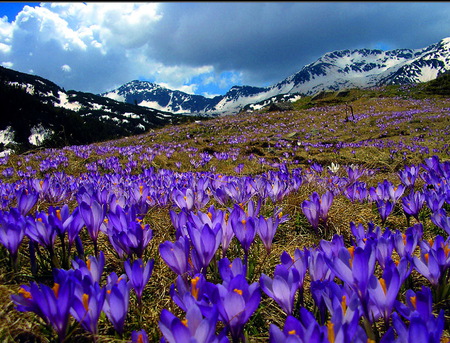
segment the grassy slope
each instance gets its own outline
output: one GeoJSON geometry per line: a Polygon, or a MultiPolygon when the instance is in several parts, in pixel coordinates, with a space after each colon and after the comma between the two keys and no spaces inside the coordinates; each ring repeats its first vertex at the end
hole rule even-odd
{"type": "MultiPolygon", "coordinates": [[[[306,169],[315,161],[326,167],[333,163],[344,165],[358,164],[376,171],[376,175],[362,179],[371,187],[386,178],[398,184],[396,173],[402,166],[421,163],[426,156],[420,148],[429,148],[429,156],[438,155],[443,161],[448,159],[450,99],[443,97],[430,97],[423,99],[411,99],[406,90],[392,89],[381,91],[352,91],[345,96],[336,97],[335,93],[316,100],[305,98],[294,104],[296,110],[287,112],[251,113],[208,120],[199,124],[193,123],[160,129],[138,136],[98,144],[98,146],[143,146],[158,149],[158,145],[173,147],[173,155],[169,158],[164,154],[156,156],[151,163],[138,162],[158,168],[177,169],[175,162],[181,162],[180,171],[197,171],[215,168],[218,173],[236,174],[234,168],[243,162],[242,175],[254,175],[270,169],[261,159],[272,162],[297,161],[294,166],[306,169]],[[236,151],[236,160],[221,161],[214,159],[204,167],[194,167],[190,161],[199,158],[200,153],[210,154],[236,151]],[[191,154],[181,151],[180,146],[187,146],[198,149],[191,154]],[[355,121],[348,120],[349,113],[346,104],[352,106],[355,121]],[[341,142],[356,143],[355,147],[340,147],[341,142]]],[[[349,237],[349,221],[380,224],[378,215],[369,204],[353,204],[343,197],[336,198],[331,209],[327,231],[321,231],[321,235],[313,234],[299,206],[315,190],[322,191],[318,185],[308,184],[278,204],[291,219],[280,227],[276,234],[272,254],[265,258],[261,244],[255,245],[250,252],[258,261],[259,272],[271,275],[282,251],[293,253],[295,248],[312,247],[322,238],[330,239],[335,232],[349,237]]],[[[20,279],[12,282],[5,273],[0,279],[0,319],[0,335],[5,341],[18,339],[18,332],[28,332],[26,338],[47,341],[35,315],[15,312],[8,295],[16,291],[21,283],[28,283],[28,267],[24,264],[20,279]]],[[[153,304],[144,308],[142,326],[153,337],[158,337],[157,320],[162,307],[177,313],[177,307],[171,302],[168,292],[171,283],[175,281],[175,276],[162,262],[157,260],[152,278],[144,294],[144,301],[153,304]]],[[[267,341],[269,322],[283,327],[284,318],[275,302],[263,295],[260,312],[254,316],[247,328],[253,341],[267,341]]],[[[154,208],[145,218],[155,232],[147,257],[157,258],[157,246],[165,240],[174,240],[174,235],[167,209],[154,208]]],[[[87,159],[76,157],[68,150],[69,167],[59,169],[75,176],[86,171],[84,164],[110,156],[91,154],[87,159]]],[[[9,167],[24,171],[27,164],[39,170],[34,155],[11,156],[7,165],[0,166],[0,171],[9,167]]],[[[99,342],[122,342],[114,336],[111,324],[104,317],[100,324],[99,342]]],[[[108,242],[104,240],[100,244],[107,254],[107,271],[116,270],[120,263],[113,255],[108,242]]],[[[407,228],[403,213],[397,213],[389,217],[386,226],[402,230],[407,228]]],[[[136,307],[132,303],[127,330],[138,329],[136,307]]],[[[265,205],[262,213],[270,213],[274,205],[265,205]]],[[[236,243],[230,254],[240,255],[236,243]]],[[[41,151],[42,156],[50,156],[52,151],[41,151]]],[[[124,164],[127,160],[126,156],[118,156],[124,164]]],[[[6,260],[0,261],[0,268],[4,268],[6,260]]],[[[81,336],[75,335],[75,341],[81,341],[81,336]]],[[[308,294],[306,302],[312,302],[308,294]]],[[[44,209],[46,204],[39,204],[44,209]]],[[[429,220],[426,225],[431,228],[429,220]]]]}

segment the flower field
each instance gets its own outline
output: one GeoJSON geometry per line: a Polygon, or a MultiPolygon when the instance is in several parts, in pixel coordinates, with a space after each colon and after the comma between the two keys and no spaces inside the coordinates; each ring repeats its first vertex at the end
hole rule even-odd
{"type": "Polygon", "coordinates": [[[299,108],[287,112],[247,113],[158,129],[142,135],[94,144],[36,151],[1,157],[0,260],[0,339],[4,342],[411,342],[449,342],[450,298],[450,138],[450,100],[442,98],[416,100],[404,97],[364,97],[353,100],[351,117],[342,104],[299,108]]]}

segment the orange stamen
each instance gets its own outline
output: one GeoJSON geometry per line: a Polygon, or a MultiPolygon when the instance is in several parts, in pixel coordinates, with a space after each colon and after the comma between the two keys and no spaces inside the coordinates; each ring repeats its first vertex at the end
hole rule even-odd
{"type": "Polygon", "coordinates": [[[382,288],[385,294],[387,294],[387,289],[385,280],[382,278],[380,278],[379,281],[382,288]]]}
{"type": "Polygon", "coordinates": [[[191,280],[191,293],[194,297],[197,301],[198,300],[199,288],[198,290],[197,284],[200,279],[198,276],[192,279],[191,280]]]}
{"type": "Polygon", "coordinates": [[[25,290],[24,288],[20,288],[18,292],[20,294],[25,298],[28,299],[32,299],[32,296],[30,292],[25,290]]]}
{"type": "Polygon", "coordinates": [[[85,309],[87,312],[89,309],[89,295],[85,293],[85,294],[82,295],[82,302],[85,309]]]}
{"type": "Polygon", "coordinates": [[[54,283],[54,285],[52,289],[53,290],[56,297],[57,299],[58,297],[60,285],[58,283],[54,283]]]}
{"type": "Polygon", "coordinates": [[[413,297],[410,297],[411,304],[413,305],[416,310],[417,308],[417,300],[416,296],[411,296],[413,297]]]}
{"type": "Polygon", "coordinates": [[[241,295],[243,294],[242,290],[236,289],[233,290],[233,291],[238,294],[241,295]]]}
{"type": "Polygon", "coordinates": [[[328,322],[327,325],[328,339],[330,343],[334,343],[335,341],[334,324],[332,322],[328,322]]]}

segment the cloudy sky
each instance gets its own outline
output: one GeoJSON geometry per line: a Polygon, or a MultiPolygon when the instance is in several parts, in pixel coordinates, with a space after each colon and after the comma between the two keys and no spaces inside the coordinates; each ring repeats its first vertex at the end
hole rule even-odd
{"type": "Polygon", "coordinates": [[[337,50],[361,48],[377,48],[385,50],[401,48],[423,48],[450,36],[450,3],[444,2],[209,2],[136,2],[132,2],[10,3],[0,2],[0,65],[23,72],[36,74],[50,80],[67,89],[98,93],[110,90],[135,79],[152,81],[168,88],[208,96],[225,93],[234,85],[268,86],[278,82],[295,73],[327,52],[337,50]]]}

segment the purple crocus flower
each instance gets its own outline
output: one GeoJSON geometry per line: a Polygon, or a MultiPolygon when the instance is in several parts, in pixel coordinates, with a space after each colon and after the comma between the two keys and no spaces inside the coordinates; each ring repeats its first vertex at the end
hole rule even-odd
{"type": "Polygon", "coordinates": [[[433,213],[434,213],[441,209],[445,202],[446,197],[442,194],[440,194],[433,189],[425,189],[424,192],[425,200],[428,206],[433,213]]]}
{"type": "Polygon", "coordinates": [[[143,291],[151,276],[154,264],[154,259],[149,260],[147,263],[144,263],[140,257],[131,264],[129,260],[124,261],[124,267],[130,283],[134,290],[137,296],[138,302],[141,303],[143,291]]]}
{"type": "Polygon", "coordinates": [[[398,230],[392,234],[395,249],[401,258],[405,257],[409,259],[414,255],[414,251],[416,248],[423,235],[423,225],[420,223],[407,228],[405,233],[400,232],[398,230]]]}
{"type": "Polygon", "coordinates": [[[400,179],[400,180],[406,187],[410,188],[414,188],[414,185],[417,178],[418,177],[420,168],[417,166],[413,165],[411,166],[406,166],[401,170],[398,171],[398,175],[400,179]]]}
{"type": "Polygon", "coordinates": [[[376,308],[384,320],[386,326],[388,325],[389,319],[393,309],[395,301],[401,286],[401,282],[400,275],[394,262],[391,260],[384,268],[382,277],[378,279],[375,275],[371,276],[368,287],[370,297],[376,308]]]}
{"type": "Polygon", "coordinates": [[[18,198],[18,202],[17,207],[20,212],[23,216],[27,215],[28,213],[33,207],[36,204],[39,197],[39,194],[35,192],[30,193],[27,189],[22,189],[18,195],[17,198],[18,198]]]}
{"type": "Polygon", "coordinates": [[[269,329],[270,337],[270,343],[282,343],[286,342],[293,343],[322,343],[331,342],[331,340],[327,339],[326,328],[319,325],[312,314],[304,308],[300,308],[300,320],[290,315],[286,319],[284,327],[282,332],[275,324],[271,324],[269,329]]]}
{"type": "Polygon", "coordinates": [[[442,309],[437,318],[430,318],[426,323],[421,317],[417,316],[412,317],[408,326],[401,320],[399,315],[395,312],[391,315],[393,326],[389,328],[382,340],[383,343],[387,342],[406,343],[417,341],[418,342],[440,342],[444,331],[445,323],[444,311],[442,309]],[[398,338],[395,341],[394,328],[398,338]]]}
{"type": "Polygon", "coordinates": [[[79,270],[83,279],[85,275],[91,280],[91,284],[100,283],[105,263],[105,259],[103,251],[100,251],[98,257],[92,256],[88,256],[85,262],[77,257],[72,261],[72,266],[74,270],[79,270]]]}
{"type": "Polygon", "coordinates": [[[231,280],[238,275],[246,276],[246,266],[239,257],[230,262],[229,258],[222,258],[219,262],[219,272],[222,279],[223,280],[222,285],[226,287],[231,280]]]}
{"type": "Polygon", "coordinates": [[[138,330],[140,331],[133,330],[131,334],[131,343],[149,343],[149,339],[147,334],[145,330],[144,329],[138,330]]]}
{"type": "Polygon", "coordinates": [[[310,196],[310,200],[304,200],[301,205],[302,210],[307,219],[315,231],[316,230],[317,230],[319,225],[320,215],[320,207],[319,198],[318,194],[315,192],[310,196]]]}
{"type": "Polygon", "coordinates": [[[407,217],[411,216],[414,217],[419,223],[419,213],[422,208],[425,201],[425,197],[423,193],[422,192],[418,192],[412,191],[407,195],[402,198],[402,203],[403,209],[407,217]]]}
{"type": "Polygon", "coordinates": [[[19,247],[23,240],[25,233],[26,220],[19,212],[16,208],[11,208],[10,212],[4,212],[0,211],[0,242],[8,251],[11,257],[11,261],[15,267],[17,261],[18,255],[18,251],[19,247]]]}
{"type": "Polygon", "coordinates": [[[375,255],[372,241],[367,241],[365,248],[359,247],[340,248],[338,256],[331,259],[325,257],[326,262],[329,267],[335,274],[339,278],[349,287],[358,294],[360,300],[363,307],[364,314],[367,319],[370,319],[368,311],[368,302],[367,293],[370,279],[374,272],[375,266],[375,255]]]}
{"type": "Polygon", "coordinates": [[[53,288],[43,284],[39,284],[32,282],[29,286],[25,285],[21,286],[18,294],[10,296],[17,310],[23,312],[33,312],[43,318],[47,324],[51,325],[55,330],[61,343],[64,339],[66,334],[70,311],[74,297],[74,282],[70,277],[61,283],[55,283],[53,288]]]}
{"type": "Polygon", "coordinates": [[[28,237],[35,242],[43,246],[50,251],[51,255],[53,252],[53,248],[56,237],[56,230],[53,226],[48,223],[48,215],[43,211],[36,214],[35,219],[28,215],[27,220],[26,230],[25,232],[28,237]]]}
{"type": "Polygon", "coordinates": [[[230,221],[234,232],[236,237],[239,241],[244,250],[246,256],[247,256],[251,245],[254,241],[256,233],[256,229],[255,220],[253,217],[247,215],[244,211],[239,205],[235,205],[230,215],[229,221],[230,221]]]}
{"type": "Polygon", "coordinates": [[[191,267],[189,263],[189,252],[190,246],[188,238],[181,236],[176,242],[166,241],[160,244],[159,249],[160,255],[161,257],[169,267],[174,272],[179,275],[183,275],[191,270],[191,267]]]}
{"type": "Polygon", "coordinates": [[[432,214],[430,218],[433,223],[440,228],[444,230],[450,235],[450,217],[448,217],[446,212],[445,209],[441,208],[432,214]]]}
{"type": "Polygon", "coordinates": [[[394,203],[393,203],[389,200],[376,200],[375,203],[382,222],[382,224],[384,224],[391,213],[394,207],[394,203]]]}
{"type": "Polygon", "coordinates": [[[217,303],[218,310],[220,314],[220,318],[223,322],[225,326],[230,332],[233,340],[236,341],[242,338],[244,325],[249,319],[253,313],[258,308],[261,297],[259,284],[256,282],[249,285],[243,275],[237,275],[228,283],[227,287],[220,284],[217,285],[219,296],[217,303]]]}
{"type": "Polygon", "coordinates": [[[280,220],[278,217],[272,218],[273,217],[266,218],[263,216],[259,216],[256,221],[257,232],[262,241],[267,253],[269,254],[271,250],[273,238],[274,238],[280,220]]]}
{"type": "Polygon", "coordinates": [[[415,269],[427,279],[428,279],[433,286],[438,287],[441,275],[441,270],[439,266],[438,259],[434,250],[431,249],[427,252],[421,250],[420,258],[416,256],[413,256],[412,263],[415,269]]]}
{"type": "Polygon", "coordinates": [[[79,233],[83,227],[84,226],[84,222],[81,216],[79,211],[79,207],[76,207],[72,212],[69,218],[64,222],[64,227],[65,225],[68,235],[69,247],[72,247],[79,233]]]}
{"type": "MultiPolygon", "coordinates": [[[[186,342],[197,343],[218,343],[219,339],[215,334],[218,317],[217,309],[211,311],[211,315],[207,317],[203,317],[201,310],[195,303],[192,303],[187,310],[185,319],[181,320],[166,309],[162,310],[159,323],[159,327],[164,337],[163,342],[176,343],[182,343],[186,342]]],[[[226,342],[222,340],[221,342],[226,342]]]]}
{"type": "Polygon", "coordinates": [[[122,252],[130,256],[134,253],[138,258],[142,258],[144,252],[153,236],[153,232],[148,224],[141,224],[137,222],[130,222],[127,226],[125,230],[121,231],[115,230],[109,230],[110,238],[114,243],[113,245],[116,249],[118,247],[117,251],[120,255],[122,252]]]}
{"type": "Polygon", "coordinates": [[[396,301],[395,306],[396,310],[405,318],[409,320],[415,316],[419,316],[426,322],[433,317],[433,298],[431,290],[429,287],[422,286],[421,290],[415,292],[409,288],[405,293],[405,303],[399,302],[401,301],[396,301]]]}
{"type": "Polygon", "coordinates": [[[95,200],[91,200],[91,203],[89,204],[83,201],[79,204],[79,208],[80,214],[82,218],[90,236],[94,244],[95,255],[98,255],[97,244],[98,236],[101,231],[106,231],[105,223],[104,223],[106,212],[106,207],[101,204],[95,200]]]}
{"type": "Polygon", "coordinates": [[[328,213],[333,201],[334,197],[333,193],[331,191],[327,191],[321,196],[316,192],[312,193],[309,200],[304,200],[301,205],[303,212],[312,226],[314,230],[317,230],[320,222],[326,223],[328,219],[328,213]]]}
{"type": "Polygon", "coordinates": [[[113,271],[108,277],[108,283],[106,287],[106,296],[105,301],[103,306],[103,310],[110,321],[113,325],[115,330],[120,334],[122,334],[124,330],[124,326],[126,317],[128,312],[129,300],[129,287],[126,275],[123,275],[119,278],[113,271]]]}
{"type": "Polygon", "coordinates": [[[70,312],[73,316],[81,325],[85,330],[95,335],[98,330],[98,321],[102,311],[106,294],[106,288],[101,288],[97,282],[91,284],[83,282],[78,285],[75,289],[72,307],[70,312]]]}
{"type": "Polygon", "coordinates": [[[195,227],[194,225],[189,222],[187,224],[187,228],[192,246],[194,248],[191,253],[192,258],[195,269],[194,273],[201,272],[206,274],[206,270],[210,262],[214,256],[221,242],[222,236],[222,232],[221,227],[222,226],[218,225],[213,229],[207,224],[200,228],[195,227]]]}
{"type": "Polygon", "coordinates": [[[285,265],[281,264],[275,267],[274,275],[273,279],[264,274],[261,275],[260,280],[260,284],[261,288],[268,296],[276,301],[287,315],[292,314],[295,299],[295,295],[300,287],[300,274],[296,268],[287,268],[285,265]]]}
{"type": "Polygon", "coordinates": [[[172,195],[172,199],[177,206],[181,209],[183,209],[192,210],[194,206],[194,194],[193,190],[188,188],[189,189],[178,190],[180,189],[174,189],[172,195]]]}

